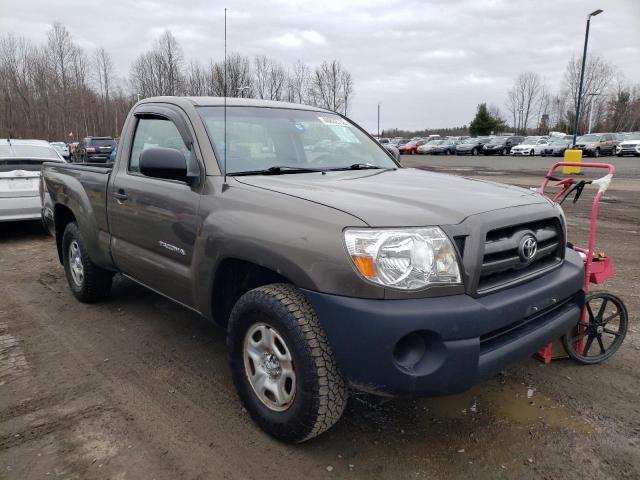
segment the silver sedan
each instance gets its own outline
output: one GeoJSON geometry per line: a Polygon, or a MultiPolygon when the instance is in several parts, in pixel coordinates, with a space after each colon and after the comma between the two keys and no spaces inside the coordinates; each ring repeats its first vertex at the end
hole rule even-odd
{"type": "Polygon", "coordinates": [[[36,220],[41,218],[41,202],[39,191],[40,172],[42,163],[50,161],[57,162],[65,162],[62,157],[48,142],[39,140],[28,140],[0,139],[0,222],[20,220],[36,220]]]}

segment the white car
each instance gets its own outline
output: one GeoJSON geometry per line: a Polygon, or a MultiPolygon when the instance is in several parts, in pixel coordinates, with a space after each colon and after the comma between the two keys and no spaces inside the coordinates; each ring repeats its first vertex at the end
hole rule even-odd
{"type": "Polygon", "coordinates": [[[526,156],[540,155],[544,147],[546,147],[549,145],[547,137],[531,136],[532,137],[527,137],[519,144],[511,148],[510,154],[515,156],[519,155],[523,156],[528,155],[526,156]]]}
{"type": "Polygon", "coordinates": [[[28,140],[0,139],[0,222],[20,220],[36,220],[41,218],[41,199],[39,193],[40,172],[42,163],[47,162],[64,162],[63,158],[48,142],[41,140],[28,140]]]}
{"type": "Polygon", "coordinates": [[[640,133],[632,133],[625,138],[616,148],[616,155],[620,157],[625,155],[629,155],[640,156],[640,133]]]}
{"type": "Polygon", "coordinates": [[[432,152],[434,148],[444,142],[441,140],[435,139],[437,140],[431,140],[417,148],[417,153],[420,154],[428,154],[432,152]]]}
{"type": "Polygon", "coordinates": [[[70,154],[68,146],[63,142],[50,142],[50,145],[54,147],[63,158],[67,160],[70,158],[70,154]]]}

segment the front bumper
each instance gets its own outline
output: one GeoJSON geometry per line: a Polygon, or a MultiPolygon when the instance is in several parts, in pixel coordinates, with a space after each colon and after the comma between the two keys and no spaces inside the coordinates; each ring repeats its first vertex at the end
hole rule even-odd
{"type": "Polygon", "coordinates": [[[31,220],[36,220],[41,218],[41,201],[39,196],[30,196],[31,197],[0,198],[0,222],[10,221],[31,220]]]}
{"type": "Polygon", "coordinates": [[[568,250],[562,266],[532,281],[494,293],[474,298],[466,294],[418,299],[392,300],[378,300],[343,297],[302,290],[315,309],[335,354],[340,370],[354,388],[385,395],[442,395],[456,393],[466,390],[479,381],[495,374],[513,362],[531,355],[544,345],[563,334],[578,322],[584,301],[583,282],[584,276],[582,260],[574,251],[568,250]]]}

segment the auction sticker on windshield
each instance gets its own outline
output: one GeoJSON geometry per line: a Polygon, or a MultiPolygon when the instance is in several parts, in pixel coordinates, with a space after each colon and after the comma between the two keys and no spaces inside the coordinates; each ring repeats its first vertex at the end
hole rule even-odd
{"type": "Polygon", "coordinates": [[[323,123],[326,125],[333,126],[352,126],[347,121],[342,118],[337,116],[333,116],[327,117],[319,116],[318,119],[323,123]]]}

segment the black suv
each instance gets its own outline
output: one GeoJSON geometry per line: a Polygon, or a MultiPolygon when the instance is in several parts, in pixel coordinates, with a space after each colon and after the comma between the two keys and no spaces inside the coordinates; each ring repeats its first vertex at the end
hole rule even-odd
{"type": "Polygon", "coordinates": [[[112,137],[84,137],[79,143],[76,148],[75,155],[75,162],[94,162],[105,163],[109,161],[112,150],[116,147],[116,143],[112,137]]]}
{"type": "Polygon", "coordinates": [[[521,136],[500,136],[492,138],[488,143],[484,144],[482,151],[484,155],[491,155],[495,154],[506,155],[510,153],[512,147],[519,144],[523,141],[525,137],[521,136]]]}

